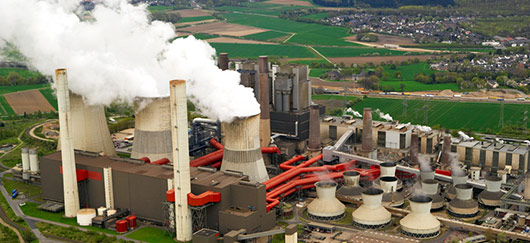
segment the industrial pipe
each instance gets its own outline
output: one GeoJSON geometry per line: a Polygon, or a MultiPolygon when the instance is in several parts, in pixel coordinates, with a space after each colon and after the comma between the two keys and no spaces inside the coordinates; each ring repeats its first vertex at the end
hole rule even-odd
{"type": "Polygon", "coordinates": [[[214,138],[213,138],[209,140],[210,145],[219,150],[222,149],[224,149],[224,145],[223,145],[220,143],[214,138]]]}
{"type": "Polygon", "coordinates": [[[153,164],[161,165],[168,164],[170,162],[169,159],[165,158],[151,162],[153,164]]]}
{"type": "Polygon", "coordinates": [[[299,161],[303,160],[307,157],[300,155],[298,155],[282,163],[281,163],[279,167],[284,170],[288,170],[294,168],[295,166],[290,165],[292,164],[299,161]]]}

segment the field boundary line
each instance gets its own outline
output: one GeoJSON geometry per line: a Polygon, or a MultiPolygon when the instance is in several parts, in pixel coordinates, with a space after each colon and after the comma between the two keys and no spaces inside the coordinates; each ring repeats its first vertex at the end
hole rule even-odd
{"type": "Polygon", "coordinates": [[[306,46],[306,47],[311,49],[313,51],[318,55],[320,56],[328,62],[332,64],[335,64],[332,62],[325,56],[319,52],[311,46],[306,46]]]}
{"type": "Polygon", "coordinates": [[[295,35],[297,34],[295,33],[290,33],[290,36],[281,43],[286,43],[295,35]]]}

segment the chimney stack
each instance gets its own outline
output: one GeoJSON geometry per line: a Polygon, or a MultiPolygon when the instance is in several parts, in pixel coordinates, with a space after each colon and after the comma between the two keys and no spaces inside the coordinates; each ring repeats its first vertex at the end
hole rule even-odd
{"type": "Polygon", "coordinates": [[[147,157],[152,161],[154,161],[166,158],[172,161],[173,157],[170,143],[171,139],[171,120],[170,101],[169,97],[165,97],[161,98],[142,98],[135,103],[138,110],[142,106],[146,106],[136,113],[135,124],[134,144],[132,149],[131,158],[139,159],[143,157],[147,157]],[[142,103],[148,103],[146,105],[142,103]]]}
{"type": "Polygon", "coordinates": [[[260,143],[261,147],[267,147],[270,142],[271,129],[270,124],[270,96],[269,79],[268,60],[268,56],[260,56],[258,66],[259,64],[259,97],[259,101],[261,110],[260,117],[260,143]]]}
{"type": "Polygon", "coordinates": [[[229,68],[229,60],[228,53],[221,53],[219,54],[218,63],[218,67],[222,70],[228,70],[229,68]]]}
{"type": "Polygon", "coordinates": [[[170,106],[171,140],[173,164],[173,178],[175,193],[175,209],[176,237],[178,241],[187,242],[192,240],[192,226],[191,209],[188,207],[187,196],[191,191],[190,175],[188,137],[187,110],[186,88],[185,81],[181,80],[174,80],[170,82],[170,106]]]}
{"type": "Polygon", "coordinates": [[[451,164],[451,136],[448,134],[446,134],[443,139],[442,151],[441,160],[441,164],[446,166],[450,166],[451,164]]]}
{"type": "Polygon", "coordinates": [[[363,111],[363,121],[362,142],[362,151],[366,152],[370,152],[373,151],[372,127],[372,109],[370,108],[364,108],[363,111]]]}
{"type": "Polygon", "coordinates": [[[320,114],[319,105],[313,104],[310,107],[310,118],[309,123],[310,123],[308,148],[313,151],[322,149],[321,148],[320,131],[320,114]]]}
{"type": "Polygon", "coordinates": [[[221,171],[228,171],[226,170],[238,171],[248,176],[250,181],[264,182],[269,179],[265,166],[260,147],[259,132],[259,122],[260,124],[259,114],[247,117],[238,117],[228,124],[224,123],[224,139],[223,139],[225,147],[221,167],[221,171]]]}
{"type": "Polygon", "coordinates": [[[412,165],[416,165],[419,164],[418,156],[419,150],[419,146],[418,142],[419,142],[418,134],[416,133],[412,133],[411,136],[410,155],[410,162],[412,165]]]}
{"type": "Polygon", "coordinates": [[[61,150],[61,154],[63,178],[63,187],[64,199],[65,217],[75,217],[80,207],[77,182],[75,158],[73,141],[71,136],[72,132],[72,116],[70,108],[70,99],[66,69],[56,69],[56,80],[57,96],[59,112],[59,121],[61,129],[60,134],[60,140],[62,145],[61,150]]]}

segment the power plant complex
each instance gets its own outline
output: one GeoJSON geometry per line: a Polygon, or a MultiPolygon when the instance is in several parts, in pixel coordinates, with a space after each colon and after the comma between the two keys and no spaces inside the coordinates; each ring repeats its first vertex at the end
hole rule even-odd
{"type": "Polygon", "coordinates": [[[323,242],[322,237],[332,240],[351,241],[413,242],[440,237],[452,227],[482,234],[488,229],[513,239],[530,240],[527,226],[530,195],[530,179],[527,175],[529,148],[518,144],[499,144],[454,137],[445,132],[395,121],[372,121],[372,108],[364,108],[361,120],[350,116],[334,117],[325,115],[325,108],[311,101],[312,90],[306,65],[277,65],[269,62],[267,57],[260,57],[257,61],[231,60],[227,53],[221,53],[217,61],[220,69],[238,71],[241,76],[241,84],[252,89],[261,108],[260,113],[236,117],[230,122],[221,122],[204,118],[188,121],[186,81],[178,80],[168,82],[170,97],[138,97],[135,103],[134,139],[130,155],[119,157],[114,147],[103,107],[87,105],[81,96],[69,91],[66,69],[56,69],[57,95],[59,105],[60,145],[57,152],[38,158],[36,148],[22,148],[22,165],[13,169],[13,175],[29,182],[39,182],[42,187],[42,198],[47,201],[40,209],[51,211],[64,211],[64,217],[76,217],[79,224],[111,229],[123,233],[137,227],[137,223],[154,225],[173,233],[177,241],[210,242],[243,242],[284,233],[283,242],[323,242]],[[365,235],[356,237],[376,229],[379,234],[365,235]],[[487,225],[494,219],[499,221],[495,226],[487,225]]]}

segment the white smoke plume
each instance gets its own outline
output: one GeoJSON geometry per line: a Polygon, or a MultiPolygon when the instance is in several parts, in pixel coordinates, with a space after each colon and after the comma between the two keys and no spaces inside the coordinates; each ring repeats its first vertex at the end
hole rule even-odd
{"type": "Polygon", "coordinates": [[[215,50],[207,43],[192,37],[177,39],[170,44],[169,40],[175,37],[175,30],[171,24],[158,21],[151,21],[145,4],[135,6],[124,0],[99,0],[87,18],[79,9],[80,0],[0,0],[0,45],[12,42],[28,60],[29,65],[44,74],[53,76],[55,68],[64,68],[68,70],[70,90],[85,97],[87,103],[107,105],[114,101],[132,102],[135,97],[160,97],[169,95],[169,81],[173,79],[182,79],[187,81],[188,97],[203,114],[211,118],[230,122],[235,116],[246,116],[258,114],[260,109],[251,89],[240,85],[240,74],[234,71],[221,71],[215,64],[215,50]]]}
{"type": "Polygon", "coordinates": [[[347,114],[350,114],[356,117],[361,118],[362,118],[362,115],[358,112],[349,107],[345,110],[346,115],[347,114]]]}
{"type": "Polygon", "coordinates": [[[475,139],[467,135],[463,132],[462,131],[458,131],[459,136],[465,141],[471,141],[475,139]]]}
{"type": "Polygon", "coordinates": [[[382,112],[378,109],[375,110],[375,111],[380,117],[381,118],[387,121],[393,121],[393,118],[388,113],[386,114],[382,112]]]}
{"type": "Polygon", "coordinates": [[[431,165],[429,159],[429,157],[425,155],[420,154],[418,155],[418,159],[420,166],[420,170],[423,171],[428,172],[432,171],[431,165]]]}
{"type": "Polygon", "coordinates": [[[416,125],[415,128],[423,132],[427,132],[432,131],[432,128],[428,126],[426,126],[416,125]]]}
{"type": "Polygon", "coordinates": [[[458,159],[458,154],[456,153],[450,153],[451,165],[451,174],[455,176],[462,176],[466,175],[465,171],[461,169],[461,164],[458,159]]]}

